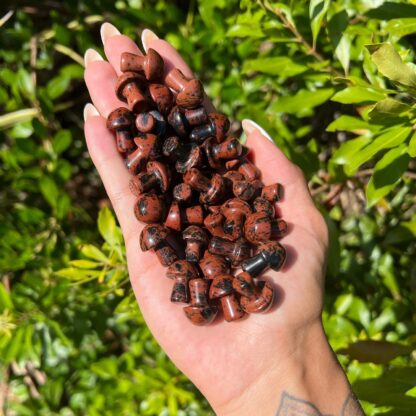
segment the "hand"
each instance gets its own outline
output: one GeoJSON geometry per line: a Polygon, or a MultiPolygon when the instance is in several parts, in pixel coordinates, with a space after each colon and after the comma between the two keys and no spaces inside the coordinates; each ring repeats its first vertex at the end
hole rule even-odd
{"type": "MultiPolygon", "coordinates": [[[[230,323],[224,322],[205,327],[197,327],[189,322],[180,306],[169,301],[173,282],[165,277],[166,270],[161,266],[153,253],[139,251],[139,237],[142,227],[133,214],[135,199],[128,187],[130,175],[116,149],[114,137],[106,128],[106,117],[114,108],[126,105],[117,99],[114,90],[119,71],[120,54],[126,51],[138,54],[143,54],[132,40],[122,35],[112,25],[106,24],[102,26],[102,36],[107,60],[103,60],[94,50],[86,52],[85,80],[95,108],[90,105],[85,110],[85,136],[91,157],[101,177],[122,229],[126,246],[129,272],[133,289],[144,317],[154,336],[178,368],[190,378],[206,397],[218,414],[276,414],[282,392],[288,390],[308,400],[319,395],[309,384],[319,363],[319,371],[333,375],[330,380],[314,380],[331,389],[347,390],[345,379],[332,355],[322,329],[321,316],[326,252],[328,244],[327,226],[311,198],[301,170],[287,159],[285,155],[250,120],[243,123],[247,138],[247,145],[253,152],[256,165],[262,170],[264,184],[279,182],[284,185],[284,199],[278,205],[279,213],[289,223],[290,232],[282,241],[288,252],[287,264],[281,271],[265,273],[276,287],[276,303],[268,313],[259,315],[255,314],[244,320],[230,323]]],[[[145,31],[143,37],[145,42],[144,49],[153,48],[164,58],[167,69],[178,67],[187,76],[192,76],[191,70],[172,46],[149,31],[145,31]]],[[[341,401],[320,410],[339,412],[341,401]]]]}

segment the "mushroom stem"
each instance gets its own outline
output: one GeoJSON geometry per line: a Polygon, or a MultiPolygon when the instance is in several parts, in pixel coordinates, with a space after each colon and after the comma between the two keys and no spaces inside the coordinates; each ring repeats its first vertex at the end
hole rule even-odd
{"type": "Polygon", "coordinates": [[[128,106],[130,109],[136,113],[140,113],[145,111],[149,108],[149,104],[142,92],[139,86],[134,82],[130,82],[125,85],[122,92],[124,96],[127,100],[128,106]]]}
{"type": "Polygon", "coordinates": [[[186,256],[186,260],[190,262],[198,262],[201,256],[201,246],[200,242],[196,241],[188,240],[188,242],[185,251],[186,256]]]}

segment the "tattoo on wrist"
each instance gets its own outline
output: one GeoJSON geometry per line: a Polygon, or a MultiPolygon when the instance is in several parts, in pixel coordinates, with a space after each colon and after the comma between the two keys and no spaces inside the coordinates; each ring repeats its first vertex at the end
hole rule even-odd
{"type": "MultiPolygon", "coordinates": [[[[283,392],[278,410],[276,416],[334,416],[336,415],[323,414],[314,404],[309,401],[303,400],[290,395],[286,392],[283,392]]],[[[352,392],[350,393],[344,402],[339,416],[364,416],[363,410],[357,399],[352,392]]]]}

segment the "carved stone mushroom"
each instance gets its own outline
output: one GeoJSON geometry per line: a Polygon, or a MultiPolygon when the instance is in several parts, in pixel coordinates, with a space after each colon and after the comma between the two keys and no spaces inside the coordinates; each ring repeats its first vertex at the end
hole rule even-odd
{"type": "Polygon", "coordinates": [[[134,119],[135,117],[134,113],[128,109],[124,107],[120,107],[110,113],[107,119],[107,128],[115,133],[116,137],[117,150],[121,153],[128,153],[134,150],[136,146],[133,140],[134,135],[133,134],[134,119]]]}
{"type": "Polygon", "coordinates": [[[200,260],[202,253],[203,248],[207,246],[208,242],[208,237],[205,231],[200,227],[195,225],[191,225],[185,229],[182,233],[183,238],[186,243],[185,253],[185,257],[187,261],[196,263],[200,260]]]}

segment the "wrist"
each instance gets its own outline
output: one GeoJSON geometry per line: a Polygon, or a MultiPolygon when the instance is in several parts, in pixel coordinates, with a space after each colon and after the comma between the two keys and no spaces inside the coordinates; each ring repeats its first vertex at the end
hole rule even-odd
{"type": "Polygon", "coordinates": [[[276,360],[270,363],[266,372],[252,382],[241,395],[226,403],[211,403],[217,416],[247,415],[260,414],[265,416],[270,415],[275,416],[281,403],[282,398],[286,395],[288,401],[293,396],[312,403],[324,414],[338,414],[350,390],[349,384],[329,344],[323,329],[321,321],[319,320],[308,326],[307,330],[303,329],[294,333],[291,341],[279,346],[276,350],[276,360]]]}

